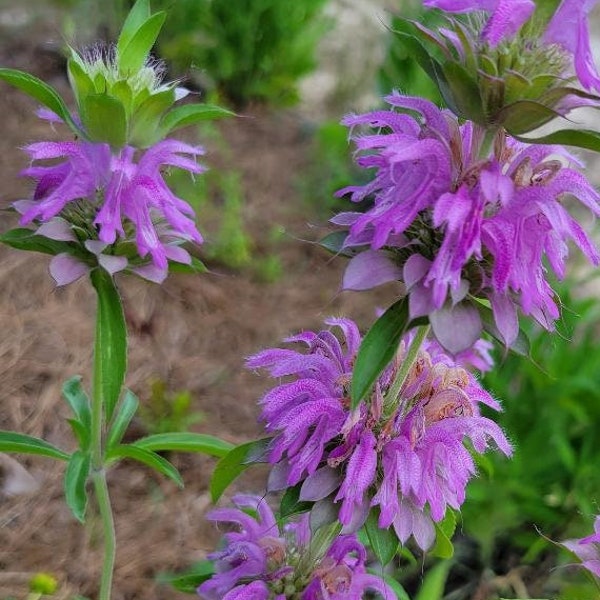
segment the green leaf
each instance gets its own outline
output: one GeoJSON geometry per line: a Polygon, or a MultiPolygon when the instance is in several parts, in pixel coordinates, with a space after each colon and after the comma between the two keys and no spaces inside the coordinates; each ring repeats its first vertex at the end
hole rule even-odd
{"type": "Polygon", "coordinates": [[[127,119],[125,109],[121,101],[105,93],[87,95],[82,101],[81,112],[82,121],[92,141],[109,143],[112,147],[119,148],[126,144],[127,138],[127,119]]]}
{"type": "Polygon", "coordinates": [[[159,574],[157,581],[162,584],[166,584],[181,592],[193,594],[197,595],[197,589],[199,585],[211,577],[214,573],[214,566],[212,562],[208,560],[204,560],[197,563],[188,569],[181,573],[169,574],[159,574]]]}
{"type": "Polygon", "coordinates": [[[192,452],[201,453],[213,456],[222,457],[234,448],[232,444],[211,435],[188,432],[173,432],[153,435],[136,440],[132,445],[145,449],[153,451],[169,451],[192,452]]]}
{"type": "Polygon", "coordinates": [[[354,409],[367,394],[379,375],[396,354],[401,337],[409,327],[408,301],[404,298],[395,303],[377,320],[364,337],[357,355],[351,385],[351,408],[354,409]]]}
{"type": "Polygon", "coordinates": [[[130,390],[126,390],[125,393],[108,434],[107,443],[108,448],[112,447],[120,443],[127,428],[136,412],[139,405],[139,402],[137,398],[130,390]]]}
{"type": "Polygon", "coordinates": [[[108,449],[106,457],[108,463],[114,462],[120,458],[129,458],[135,460],[144,464],[173,480],[179,487],[183,487],[183,481],[177,469],[168,461],[161,456],[149,450],[145,449],[130,444],[128,445],[118,445],[108,449]]]}
{"type": "Polygon", "coordinates": [[[69,454],[41,439],[21,433],[0,430],[0,452],[11,452],[37,455],[69,461],[69,454]]]}
{"type": "Polygon", "coordinates": [[[591,150],[596,152],[600,152],[600,132],[586,129],[563,129],[541,137],[535,138],[529,138],[516,135],[514,137],[520,141],[530,144],[554,144],[572,146],[591,150]]]}
{"type": "Polygon", "coordinates": [[[92,284],[96,290],[98,298],[97,315],[94,354],[94,393],[101,393],[107,421],[110,421],[119,397],[126,370],[126,328],[120,296],[110,275],[104,269],[94,269],[91,273],[92,284]]]}
{"type": "Polygon", "coordinates": [[[137,1],[132,8],[126,18],[117,42],[117,50],[120,54],[130,42],[135,34],[139,29],[148,19],[151,15],[149,0],[137,0],[137,1]]]}
{"type": "Polygon", "coordinates": [[[309,511],[312,507],[314,503],[312,502],[300,501],[300,490],[302,486],[302,481],[293,487],[288,487],[283,495],[280,505],[280,517],[285,518],[300,513],[309,511]]]}
{"type": "Polygon", "coordinates": [[[79,451],[74,452],[70,459],[66,470],[64,482],[65,494],[66,503],[69,507],[78,521],[83,524],[87,502],[86,484],[90,469],[90,454],[79,451]]]}
{"type": "Polygon", "coordinates": [[[73,120],[65,103],[59,94],[50,86],[41,80],[34,76],[22,71],[6,68],[0,68],[0,79],[21,90],[48,108],[56,114],[76,132],[80,136],[86,138],[85,134],[73,120]]]}
{"type": "Polygon", "coordinates": [[[195,274],[199,274],[208,272],[208,269],[201,260],[193,256],[191,264],[187,264],[171,261],[169,263],[169,273],[195,274]]]}
{"type": "Polygon", "coordinates": [[[495,118],[496,122],[504,127],[510,134],[514,136],[523,134],[538,128],[556,118],[562,116],[557,111],[536,101],[526,100],[519,100],[505,107],[496,114],[495,118]]]}
{"type": "Polygon", "coordinates": [[[91,432],[83,426],[81,422],[75,419],[67,419],[80,448],[85,451],[89,448],[91,440],[91,432]]]}
{"type": "Polygon", "coordinates": [[[212,501],[216,502],[231,483],[243,472],[254,463],[259,462],[266,462],[265,453],[271,438],[264,438],[262,439],[253,441],[239,445],[230,450],[217,464],[214,470],[210,483],[210,490],[212,501]]]}
{"type": "Polygon", "coordinates": [[[172,108],[162,119],[160,125],[161,134],[165,136],[174,131],[183,127],[207,120],[213,120],[228,117],[235,116],[235,113],[221,107],[215,105],[203,104],[188,104],[172,108]]]}
{"type": "Polygon", "coordinates": [[[143,66],[153,46],[164,23],[166,16],[165,11],[160,11],[147,18],[142,24],[137,27],[131,37],[126,36],[125,41],[123,39],[123,31],[117,45],[117,57],[119,72],[124,75],[132,75],[138,72],[143,66]]]}
{"type": "Polygon", "coordinates": [[[53,240],[44,236],[36,235],[33,230],[25,228],[14,228],[0,235],[0,241],[11,247],[21,250],[41,252],[45,254],[54,255],[66,252],[72,254],[74,249],[72,244],[68,242],[53,240]]]}
{"type": "Polygon", "coordinates": [[[440,63],[436,61],[423,45],[423,44],[410,34],[403,31],[395,31],[402,41],[406,48],[408,53],[417,61],[419,65],[432,80],[439,85],[439,81],[438,79],[441,72],[441,68],[440,63]]]}
{"type": "Polygon", "coordinates": [[[370,546],[380,563],[385,567],[395,557],[399,545],[399,541],[393,528],[385,529],[380,528],[378,524],[380,513],[378,506],[371,509],[364,527],[368,537],[370,546]]]}
{"type": "Polygon", "coordinates": [[[400,583],[392,576],[383,573],[381,569],[368,568],[367,571],[372,574],[378,577],[383,579],[386,583],[394,592],[396,596],[397,600],[411,600],[408,594],[400,583]]]}
{"type": "Polygon", "coordinates": [[[132,144],[143,147],[147,147],[155,143],[161,136],[157,131],[161,117],[166,110],[174,104],[175,100],[175,93],[174,89],[168,89],[161,92],[152,94],[139,105],[134,107],[134,112],[131,123],[130,139],[132,144]]]}
{"type": "Polygon", "coordinates": [[[452,561],[442,561],[435,565],[426,573],[419,590],[414,600],[440,600],[443,598],[445,586],[449,571],[452,565],[452,561]]]}
{"type": "Polygon", "coordinates": [[[456,528],[456,515],[452,510],[448,509],[444,518],[441,522],[434,523],[436,532],[436,541],[435,545],[431,551],[431,555],[444,559],[448,559],[452,557],[454,553],[454,548],[451,539],[456,528]]]}
{"type": "Polygon", "coordinates": [[[63,385],[62,392],[65,399],[71,408],[78,421],[88,430],[91,426],[91,412],[89,399],[81,384],[82,379],[81,376],[75,376],[67,380],[63,385]]]}
{"type": "Polygon", "coordinates": [[[68,61],[67,65],[68,77],[76,98],[78,105],[81,105],[81,102],[84,97],[95,92],[94,81],[89,77],[81,63],[77,59],[77,54],[72,50],[72,56],[68,61]]]}
{"type": "Polygon", "coordinates": [[[460,64],[453,62],[448,62],[443,64],[441,68],[447,87],[439,88],[448,106],[456,107],[458,116],[465,118],[480,124],[485,124],[485,117],[483,104],[476,79],[460,64]],[[447,96],[451,93],[451,97],[447,96]]]}

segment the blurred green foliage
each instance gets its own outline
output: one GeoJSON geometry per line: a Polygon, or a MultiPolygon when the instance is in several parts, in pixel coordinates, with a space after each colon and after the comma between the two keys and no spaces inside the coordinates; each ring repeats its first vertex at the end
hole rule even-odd
{"type": "Polygon", "coordinates": [[[334,121],[326,121],[317,127],[313,134],[311,150],[308,155],[310,161],[306,168],[297,182],[297,186],[307,206],[311,212],[316,212],[319,217],[325,219],[342,210],[352,210],[354,206],[345,199],[339,199],[335,197],[335,192],[348,185],[365,182],[368,175],[363,169],[359,169],[354,163],[348,138],[349,134],[349,128],[334,121]]]}
{"type": "Polygon", "coordinates": [[[571,293],[580,286],[571,282],[558,285],[559,295],[564,306],[558,332],[553,334],[528,326],[534,362],[510,354],[484,378],[484,384],[503,404],[504,412],[493,416],[514,442],[515,456],[509,460],[488,454],[489,464],[483,466],[491,475],[483,475],[470,484],[466,502],[462,509],[464,530],[481,543],[485,557],[489,558],[500,544],[515,549],[525,562],[534,561],[542,551],[551,550],[551,545],[543,536],[556,541],[589,534],[594,514],[600,512],[600,358],[600,304],[596,298],[580,298],[571,293]]]}
{"type": "Polygon", "coordinates": [[[322,9],[327,0],[296,0],[289,2],[273,0],[156,0],[152,3],[155,9],[169,9],[169,15],[159,41],[160,56],[168,60],[181,74],[191,67],[198,69],[206,87],[213,87],[237,108],[242,108],[253,101],[277,106],[292,104],[298,100],[297,83],[299,78],[309,73],[315,66],[314,54],[319,40],[327,27],[327,22],[322,16],[322,9]]]}
{"type": "Polygon", "coordinates": [[[141,404],[139,410],[139,418],[142,424],[149,434],[158,434],[174,432],[187,432],[192,425],[201,421],[204,416],[199,412],[193,410],[191,394],[187,391],[175,392],[168,391],[165,381],[156,378],[151,385],[151,392],[148,401],[141,404]]]}

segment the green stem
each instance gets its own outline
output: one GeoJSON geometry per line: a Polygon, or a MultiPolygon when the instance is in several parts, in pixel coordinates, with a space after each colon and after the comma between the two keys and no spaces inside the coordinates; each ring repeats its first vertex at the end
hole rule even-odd
{"type": "Polygon", "coordinates": [[[111,503],[106,478],[106,471],[103,469],[93,471],[92,478],[95,492],[98,504],[103,528],[104,548],[104,555],[102,569],[99,600],[110,600],[115,559],[116,555],[116,537],[111,503]]]}
{"type": "Polygon", "coordinates": [[[430,324],[417,327],[415,336],[409,347],[405,356],[397,372],[394,380],[386,392],[385,401],[385,414],[389,411],[393,412],[397,404],[397,399],[400,393],[401,389],[405,382],[409,372],[416,360],[421,346],[430,330],[430,324]]]}
{"type": "Polygon", "coordinates": [[[102,522],[104,554],[102,566],[99,600],[110,600],[116,552],[116,538],[113,514],[106,478],[105,459],[105,426],[110,420],[119,397],[126,369],[126,329],[120,296],[110,275],[101,269],[95,269],[91,275],[92,283],[97,293],[97,312],[93,364],[91,423],[91,457],[92,467],[91,476],[102,522]]]}

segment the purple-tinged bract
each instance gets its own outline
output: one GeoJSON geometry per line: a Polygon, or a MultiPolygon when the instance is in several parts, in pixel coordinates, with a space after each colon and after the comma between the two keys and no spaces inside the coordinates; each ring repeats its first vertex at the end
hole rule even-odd
{"type": "Polygon", "coordinates": [[[379,578],[368,573],[365,566],[366,550],[353,534],[336,537],[326,548],[318,547],[312,542],[307,513],[298,521],[279,526],[270,508],[264,499],[248,495],[238,495],[233,498],[236,508],[214,510],[208,514],[208,518],[220,524],[233,525],[234,530],[224,535],[224,549],[209,555],[215,566],[215,574],[199,586],[198,593],[203,600],[362,600],[367,590],[378,593],[386,600],[396,597],[391,589],[379,578]],[[256,511],[256,518],[249,515],[246,510],[256,511]]]}
{"type": "Polygon", "coordinates": [[[345,289],[366,289],[390,280],[402,280],[409,302],[411,319],[428,315],[436,335],[445,348],[454,353],[468,349],[479,336],[482,326],[475,297],[487,300],[491,306],[497,328],[507,346],[514,342],[518,333],[517,309],[532,317],[549,330],[560,313],[553,291],[547,280],[545,260],[560,279],[564,276],[569,240],[575,243],[594,266],[600,262],[597,249],[568,209],[569,198],[576,198],[595,215],[600,214],[600,197],[583,175],[569,165],[578,161],[560,146],[524,144],[499,131],[488,150],[483,130],[468,122],[461,125],[449,111],[441,111],[426,100],[393,94],[386,100],[400,112],[388,110],[347,117],[344,122],[354,129],[358,165],[373,172],[373,179],[365,185],[348,186],[337,193],[357,203],[369,199],[372,204],[362,212],[342,212],[331,220],[348,231],[344,246],[359,251],[347,267],[343,283],[345,289]]]}
{"type": "Polygon", "coordinates": [[[580,539],[564,540],[561,544],[576,555],[581,561],[581,566],[600,579],[600,514],[595,518],[594,529],[594,534],[580,539]]]}
{"type": "MultiPolygon", "coordinates": [[[[270,446],[269,461],[274,465],[270,480],[270,489],[281,489],[301,483],[300,500],[319,501],[328,497],[339,506],[339,519],[349,532],[363,524],[372,506],[379,506],[381,528],[393,527],[402,543],[412,535],[423,549],[429,548],[435,536],[433,523],[442,520],[448,508],[459,509],[465,498],[465,486],[476,471],[474,460],[464,444],[467,439],[476,453],[483,453],[491,442],[509,456],[511,448],[500,428],[491,420],[480,415],[480,403],[497,410],[500,406],[477,382],[475,378],[435,345],[425,344],[411,368],[398,394],[394,396],[390,389],[406,352],[403,345],[396,360],[378,379],[371,398],[351,411],[349,393],[354,362],[361,340],[356,324],[346,319],[328,319],[327,324],[342,331],[342,340],[329,330],[302,333],[285,341],[304,344],[305,352],[294,349],[269,349],[250,357],[246,364],[251,368],[266,368],[273,377],[289,379],[267,392],[261,401],[261,418],[268,433],[274,436],[270,446]]],[[[402,344],[411,342],[408,335],[402,344]]]]}

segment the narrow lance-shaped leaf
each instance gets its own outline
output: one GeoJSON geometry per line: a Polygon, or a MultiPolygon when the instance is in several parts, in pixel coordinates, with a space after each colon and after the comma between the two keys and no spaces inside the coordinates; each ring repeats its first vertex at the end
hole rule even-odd
{"type": "Polygon", "coordinates": [[[140,462],[173,480],[179,487],[183,487],[183,481],[177,469],[171,463],[161,456],[151,451],[130,444],[128,445],[118,445],[108,449],[106,456],[107,463],[112,463],[121,458],[129,458],[140,462]]]}
{"type": "Polygon", "coordinates": [[[66,503],[69,507],[78,521],[83,523],[87,504],[86,482],[90,471],[90,455],[77,450],[71,457],[66,470],[64,483],[66,503]]]}
{"type": "Polygon", "coordinates": [[[38,455],[61,460],[69,461],[69,454],[39,438],[20,433],[0,430],[0,452],[11,452],[38,455]]]}
{"type": "Polygon", "coordinates": [[[266,462],[264,455],[271,438],[265,438],[263,439],[250,442],[235,447],[217,463],[210,482],[210,490],[212,501],[216,502],[231,483],[254,462],[266,462]]]}
{"type": "Polygon", "coordinates": [[[382,371],[391,361],[398,349],[399,342],[409,325],[408,302],[404,297],[391,306],[374,324],[365,336],[362,342],[356,358],[351,387],[351,407],[355,408],[367,394],[382,371]]]}
{"type": "Polygon", "coordinates": [[[156,580],[160,583],[167,584],[181,592],[193,594],[197,594],[197,589],[199,585],[211,577],[214,573],[214,566],[211,560],[205,560],[197,563],[185,571],[180,573],[172,574],[159,574],[156,580]]]}
{"type": "Polygon", "coordinates": [[[137,398],[130,390],[126,390],[123,399],[115,416],[114,421],[109,431],[107,439],[107,447],[109,448],[118,444],[121,440],[128,426],[135,414],[139,405],[139,402],[137,398]]]}
{"type": "Polygon", "coordinates": [[[594,130],[582,129],[562,129],[538,138],[531,138],[515,135],[514,137],[520,141],[530,144],[553,144],[573,146],[598,152],[600,152],[600,133],[594,130]]]}
{"type": "Polygon", "coordinates": [[[117,48],[118,52],[122,52],[129,43],[137,31],[142,25],[151,15],[149,0],[137,0],[137,1],[132,8],[126,18],[117,42],[117,48]]]}
{"type": "Polygon", "coordinates": [[[62,392],[65,399],[71,408],[78,421],[85,427],[89,429],[91,422],[91,412],[89,399],[81,384],[82,379],[81,376],[75,376],[67,380],[63,385],[62,392]]]}
{"type": "Polygon", "coordinates": [[[456,526],[456,515],[452,510],[448,510],[445,517],[441,522],[435,523],[436,537],[436,542],[434,547],[430,555],[445,559],[448,559],[452,557],[454,553],[454,548],[451,539],[454,533],[456,526]]]}
{"type": "Polygon", "coordinates": [[[56,90],[38,78],[28,73],[13,69],[5,68],[0,68],[0,79],[21,90],[48,108],[57,115],[64,121],[81,137],[86,138],[85,133],[73,120],[65,103],[56,90]]]}
{"type": "Polygon", "coordinates": [[[399,541],[393,528],[383,529],[378,526],[379,516],[379,509],[375,507],[370,512],[365,525],[365,530],[367,534],[370,546],[380,563],[385,567],[395,557],[399,545],[399,541]]]}
{"type": "Polygon", "coordinates": [[[119,397],[126,370],[126,326],[120,296],[110,275],[102,269],[94,269],[91,274],[91,279],[97,294],[98,299],[94,355],[94,394],[101,393],[107,420],[110,420],[119,397]]]}
{"type": "Polygon", "coordinates": [[[164,23],[166,17],[166,13],[162,11],[156,13],[147,19],[135,32],[127,44],[117,48],[118,54],[118,65],[120,73],[124,75],[134,74],[142,68],[152,48],[164,23]]]}
{"type": "Polygon", "coordinates": [[[170,110],[162,119],[160,124],[160,128],[162,135],[166,135],[180,128],[200,122],[208,120],[213,120],[226,117],[235,116],[235,113],[215,105],[201,104],[189,104],[176,107],[170,110]]]}
{"type": "Polygon", "coordinates": [[[279,513],[281,518],[285,518],[296,514],[309,511],[314,504],[313,502],[300,501],[300,490],[302,486],[302,481],[296,485],[291,487],[288,487],[282,497],[280,504],[280,509],[279,513]]]}
{"type": "Polygon", "coordinates": [[[135,441],[132,445],[148,450],[155,451],[169,451],[192,452],[201,453],[213,456],[222,457],[234,448],[233,444],[210,435],[190,432],[170,432],[172,433],[155,434],[135,441]]]}

